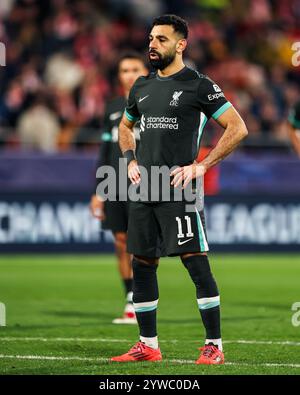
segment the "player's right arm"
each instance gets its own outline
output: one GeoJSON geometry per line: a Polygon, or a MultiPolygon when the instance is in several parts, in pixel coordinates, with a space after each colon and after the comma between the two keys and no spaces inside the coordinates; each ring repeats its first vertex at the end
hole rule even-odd
{"type": "Polygon", "coordinates": [[[123,155],[127,159],[128,167],[128,176],[133,184],[138,184],[140,181],[140,172],[136,158],[136,144],[134,132],[134,126],[136,122],[140,117],[137,105],[135,94],[136,82],[131,89],[129,94],[128,99],[127,105],[119,126],[119,145],[123,155]]]}
{"type": "Polygon", "coordinates": [[[100,220],[104,220],[105,219],[104,208],[104,202],[101,197],[95,194],[94,193],[91,197],[90,203],[89,207],[90,207],[91,214],[96,218],[100,220]]]}
{"type": "Polygon", "coordinates": [[[136,147],[136,143],[134,134],[134,130],[133,130],[135,122],[128,119],[125,112],[123,116],[119,125],[119,145],[124,157],[128,160],[128,176],[133,184],[138,184],[140,181],[140,173],[137,162],[135,154],[136,147]]]}

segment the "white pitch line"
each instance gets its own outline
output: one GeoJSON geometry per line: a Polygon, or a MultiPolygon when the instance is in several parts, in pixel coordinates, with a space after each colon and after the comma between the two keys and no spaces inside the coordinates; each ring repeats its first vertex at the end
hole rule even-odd
{"type": "Polygon", "coordinates": [[[118,343],[123,342],[127,343],[129,342],[133,342],[136,340],[120,339],[96,338],[73,338],[61,337],[53,338],[33,337],[0,337],[0,341],[8,341],[6,342],[15,341],[31,341],[52,342],[103,342],[114,342],[118,343]]]}
{"type": "MultiPolygon", "coordinates": [[[[110,362],[109,358],[94,358],[73,356],[71,357],[49,356],[37,355],[10,355],[0,354],[0,359],[11,359],[34,360],[42,360],[65,361],[79,361],[102,362],[110,362]]],[[[300,368],[300,364],[282,363],[256,363],[254,364],[242,362],[226,362],[224,366],[246,366],[259,367],[257,366],[266,367],[283,367],[300,368]]],[[[177,364],[193,364],[196,362],[193,360],[164,359],[163,362],[167,362],[177,364]]]]}
{"type": "MultiPolygon", "coordinates": [[[[124,339],[96,338],[77,338],[59,337],[55,338],[33,337],[0,337],[0,341],[6,342],[15,341],[30,341],[53,342],[99,342],[122,343],[128,343],[133,342],[136,340],[124,339]]],[[[226,344],[241,344],[274,345],[281,345],[300,346],[300,342],[290,341],[275,341],[253,340],[238,339],[236,340],[224,340],[223,343],[226,344]]],[[[169,340],[160,340],[160,343],[176,343],[180,342],[182,343],[186,342],[193,343],[199,343],[199,340],[181,340],[171,339],[169,340]]]]}
{"type": "Polygon", "coordinates": [[[52,356],[32,355],[10,355],[0,354],[0,359],[18,359],[39,360],[55,360],[60,361],[58,360],[67,361],[77,360],[80,361],[90,361],[107,362],[110,360],[107,358],[100,358],[80,357],[76,356],[68,357],[52,356]]]}
{"type": "Polygon", "coordinates": [[[237,344],[249,344],[268,345],[283,345],[300,346],[300,342],[288,341],[266,341],[250,340],[246,340],[240,339],[242,340],[224,340],[223,343],[228,344],[232,344],[230,343],[237,344]]]}
{"type": "MultiPolygon", "coordinates": [[[[6,262],[0,262],[0,269],[1,267],[10,266],[8,267],[17,266],[35,266],[43,268],[45,266],[49,266],[50,264],[50,263],[46,262],[47,263],[42,263],[39,261],[11,261],[7,260],[6,262]]],[[[51,262],[51,263],[51,267],[54,266],[83,266],[83,265],[82,261],[78,262],[60,261],[56,262],[51,262]]],[[[112,266],[111,262],[107,261],[88,261],[83,264],[86,266],[98,266],[107,265],[112,266]]]]}

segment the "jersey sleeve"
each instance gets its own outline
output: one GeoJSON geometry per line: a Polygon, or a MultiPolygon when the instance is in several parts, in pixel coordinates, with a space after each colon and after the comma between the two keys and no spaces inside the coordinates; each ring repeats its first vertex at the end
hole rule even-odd
{"type": "Polygon", "coordinates": [[[134,122],[135,122],[140,118],[140,114],[137,106],[136,97],[136,81],[135,83],[131,89],[128,97],[127,104],[125,110],[125,115],[129,121],[134,122]]]}
{"type": "Polygon", "coordinates": [[[300,129],[300,100],[291,110],[289,114],[288,119],[289,123],[296,129],[300,129]]]}
{"type": "MultiPolygon", "coordinates": [[[[104,116],[103,125],[100,143],[96,165],[96,172],[99,167],[102,167],[108,163],[109,152],[112,138],[111,129],[112,131],[112,126],[110,121],[108,108],[106,108],[104,116]]],[[[95,187],[94,192],[97,188],[97,186],[102,180],[103,182],[104,177],[102,178],[96,178],[95,187]]]]}
{"type": "Polygon", "coordinates": [[[112,138],[111,132],[112,128],[112,126],[109,115],[110,115],[109,109],[106,107],[104,115],[102,131],[101,138],[101,142],[110,142],[112,138]]]}
{"type": "Polygon", "coordinates": [[[219,86],[213,81],[209,78],[205,76],[205,77],[201,79],[198,89],[198,102],[202,110],[208,119],[211,118],[216,119],[225,112],[228,108],[232,106],[232,105],[226,98],[223,92],[219,86]]]}

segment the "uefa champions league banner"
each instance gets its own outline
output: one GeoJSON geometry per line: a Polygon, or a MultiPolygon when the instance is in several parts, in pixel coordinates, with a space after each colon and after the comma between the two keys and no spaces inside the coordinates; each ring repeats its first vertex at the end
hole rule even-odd
{"type": "Polygon", "coordinates": [[[300,252],[300,200],[298,196],[256,194],[258,195],[241,195],[225,195],[206,198],[206,214],[208,238],[211,246],[211,250],[234,251],[296,251],[300,252]]]}
{"type": "Polygon", "coordinates": [[[101,229],[101,222],[91,216],[89,209],[89,195],[80,193],[40,193],[34,194],[30,193],[6,194],[0,194],[0,252],[69,252],[87,252],[98,251],[109,252],[113,251],[113,234],[109,231],[105,231],[101,229]]]}
{"type": "MultiPolygon", "coordinates": [[[[89,195],[84,193],[39,193],[0,194],[0,252],[113,252],[113,237],[110,231],[101,230],[101,223],[92,217],[89,211],[89,195]]],[[[220,195],[212,197],[206,197],[205,202],[206,224],[210,251],[300,251],[300,200],[298,196],[276,195],[220,195]]]]}

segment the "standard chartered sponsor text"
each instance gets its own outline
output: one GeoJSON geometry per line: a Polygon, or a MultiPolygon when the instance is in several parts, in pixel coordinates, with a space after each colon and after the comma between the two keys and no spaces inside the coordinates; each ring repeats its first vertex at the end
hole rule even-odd
{"type": "Polygon", "coordinates": [[[170,117],[163,116],[159,117],[147,117],[146,120],[146,128],[149,129],[165,129],[178,130],[178,126],[177,117],[170,117]]]}

